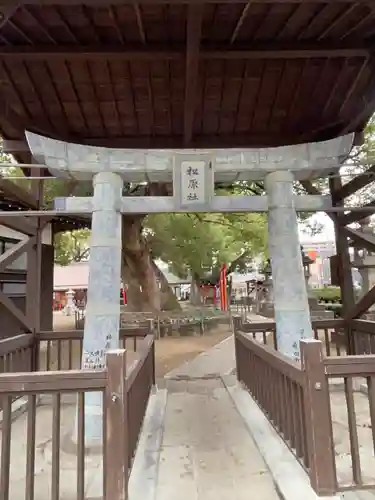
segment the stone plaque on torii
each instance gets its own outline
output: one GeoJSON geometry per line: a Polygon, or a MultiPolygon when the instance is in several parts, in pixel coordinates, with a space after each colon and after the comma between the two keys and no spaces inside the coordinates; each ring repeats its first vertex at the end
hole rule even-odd
{"type": "MultiPolygon", "coordinates": [[[[66,143],[26,132],[30,149],[36,161],[46,165],[54,176],[93,181],[94,197],[72,197],[55,199],[55,209],[62,214],[92,214],[92,227],[86,316],[85,320],[82,368],[104,367],[106,350],[118,347],[120,314],[119,290],[121,285],[121,215],[128,213],[139,214],[177,212],[268,212],[269,249],[272,266],[277,343],[280,351],[295,359],[299,359],[299,339],[313,337],[305,279],[298,234],[297,211],[312,212],[332,207],[330,196],[293,195],[293,181],[319,177],[338,168],[350,152],[353,142],[353,134],[324,142],[266,149],[228,150],[133,150],[110,149],[66,143]],[[233,184],[238,181],[257,181],[264,180],[267,196],[214,196],[214,182],[233,184]],[[122,197],[123,183],[173,182],[173,197],[122,197]]],[[[88,422],[96,420],[101,402],[93,397],[89,403],[88,422]]],[[[92,430],[99,427],[92,424],[92,430]]]]}

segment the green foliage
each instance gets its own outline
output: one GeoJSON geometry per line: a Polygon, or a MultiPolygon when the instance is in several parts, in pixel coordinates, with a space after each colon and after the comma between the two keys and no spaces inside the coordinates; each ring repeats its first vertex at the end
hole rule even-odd
{"type": "Polygon", "coordinates": [[[88,229],[79,229],[81,230],[68,231],[60,233],[55,236],[55,263],[65,266],[73,262],[78,262],[88,259],[89,245],[88,241],[90,232],[88,229]]]}
{"type": "Polygon", "coordinates": [[[335,286],[326,286],[322,288],[318,288],[313,290],[317,297],[319,302],[340,302],[341,298],[341,295],[340,288],[335,286]]]}
{"type": "Polygon", "coordinates": [[[357,157],[360,156],[366,159],[369,163],[375,163],[375,114],[370,120],[367,125],[365,131],[364,143],[357,149],[356,154],[357,157]]]}
{"type": "Polygon", "coordinates": [[[11,161],[11,156],[5,153],[4,153],[2,145],[2,139],[0,136],[0,163],[7,163],[11,161]]]}
{"type": "Polygon", "coordinates": [[[153,254],[154,258],[159,258],[169,264],[172,271],[181,276],[187,276],[190,272],[202,277],[206,274],[215,273],[225,262],[228,266],[235,261],[234,266],[237,270],[244,270],[254,256],[264,253],[266,245],[266,225],[264,216],[256,214],[161,214],[147,217],[145,224],[145,232],[153,254]]]}

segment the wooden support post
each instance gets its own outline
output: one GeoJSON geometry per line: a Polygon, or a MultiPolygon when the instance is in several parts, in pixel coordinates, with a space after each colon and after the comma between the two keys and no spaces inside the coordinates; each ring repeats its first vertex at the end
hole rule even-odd
{"type": "MultiPolygon", "coordinates": [[[[26,290],[26,316],[34,334],[40,331],[41,327],[41,300],[42,250],[42,230],[43,226],[42,219],[38,217],[36,220],[36,232],[34,244],[32,245],[27,254],[27,267],[26,290]]],[[[37,201],[37,209],[40,209],[43,199],[43,192],[44,184],[42,180],[37,182],[32,183],[32,193],[35,197],[37,201]]],[[[39,345],[36,343],[33,355],[33,371],[38,370],[38,355],[39,345]]],[[[36,176],[41,176],[41,169],[37,169],[31,173],[36,176]]]]}
{"type": "MultiPolygon", "coordinates": [[[[332,214],[331,217],[334,223],[336,243],[336,250],[338,258],[338,263],[339,283],[344,314],[352,309],[355,303],[354,294],[351,265],[349,250],[348,238],[341,221],[340,216],[336,214],[332,214]]],[[[338,206],[343,206],[343,201],[336,198],[336,193],[341,191],[342,185],[342,181],[340,177],[330,178],[329,182],[333,205],[338,206]]],[[[354,354],[354,345],[350,326],[347,323],[345,330],[347,341],[348,354],[354,354]]]]}
{"type": "Polygon", "coordinates": [[[302,367],[306,374],[306,383],[304,396],[307,439],[309,458],[310,478],[311,484],[315,491],[320,495],[334,495],[337,490],[337,485],[334,452],[333,435],[330,410],[329,391],[328,383],[323,362],[322,347],[321,341],[310,339],[300,341],[302,367]]]}
{"type": "Polygon", "coordinates": [[[107,371],[107,384],[105,392],[105,407],[106,415],[104,420],[106,424],[106,428],[104,433],[105,439],[103,446],[105,447],[103,471],[105,478],[105,483],[104,500],[127,500],[128,472],[129,468],[128,459],[128,434],[126,374],[126,351],[122,349],[109,350],[106,357],[107,371]]]}

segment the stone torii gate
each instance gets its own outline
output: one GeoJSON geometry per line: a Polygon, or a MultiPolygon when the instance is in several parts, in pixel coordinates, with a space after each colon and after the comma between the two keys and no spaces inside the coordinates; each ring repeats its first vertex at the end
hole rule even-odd
{"type": "MultiPolygon", "coordinates": [[[[353,145],[353,134],[324,142],[265,149],[222,150],[121,150],[71,144],[28,133],[26,133],[30,149],[36,161],[45,164],[53,175],[84,180],[93,179],[94,197],[59,198],[55,200],[55,209],[62,214],[92,214],[92,227],[87,304],[84,332],[82,368],[94,368],[104,366],[106,349],[118,347],[120,311],[119,294],[121,279],[121,215],[127,213],[198,212],[268,212],[269,250],[273,274],[277,345],[281,352],[299,361],[299,339],[313,336],[298,233],[297,211],[306,212],[323,211],[332,207],[330,196],[307,195],[294,196],[293,181],[317,178],[338,170],[353,145]],[[173,197],[122,197],[123,182],[168,182],[173,181],[173,197]],[[214,182],[231,183],[243,180],[265,182],[267,196],[214,196],[214,182]]],[[[93,399],[89,404],[88,417],[97,415],[100,402],[93,399]]]]}

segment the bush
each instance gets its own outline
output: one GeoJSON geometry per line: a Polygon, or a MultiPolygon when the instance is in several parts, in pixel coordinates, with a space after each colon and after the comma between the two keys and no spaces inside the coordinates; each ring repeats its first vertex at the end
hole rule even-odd
{"type": "Polygon", "coordinates": [[[341,295],[340,288],[335,286],[324,286],[326,287],[315,289],[313,290],[318,300],[318,302],[329,303],[340,303],[341,301],[341,295]]]}

